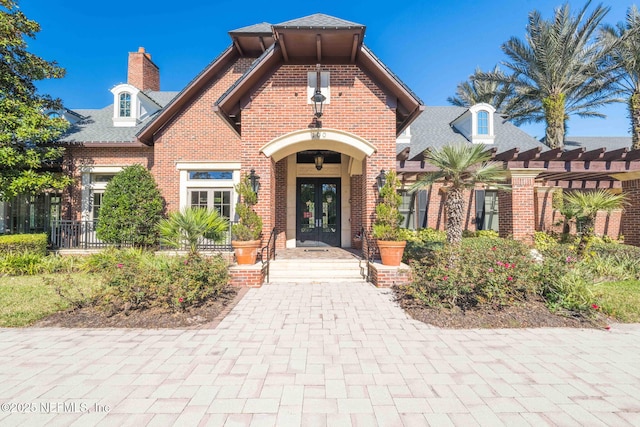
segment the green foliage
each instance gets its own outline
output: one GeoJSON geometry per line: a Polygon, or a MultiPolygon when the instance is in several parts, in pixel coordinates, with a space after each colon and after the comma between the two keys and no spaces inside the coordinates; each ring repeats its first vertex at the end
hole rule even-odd
{"type": "Polygon", "coordinates": [[[598,29],[609,9],[599,4],[588,15],[589,1],[576,14],[572,14],[568,2],[555,9],[554,16],[547,20],[543,19],[541,13],[536,10],[530,12],[524,40],[514,36],[501,46],[508,60],[502,63],[510,71],[505,74],[487,73],[476,76],[477,79],[511,84],[512,96],[504,109],[515,124],[547,122],[546,143],[551,147],[562,147],[564,142],[564,130],[567,119],[572,115],[591,117],[605,117],[596,109],[618,100],[616,96],[616,80],[613,76],[616,64],[606,60],[612,45],[608,43],[597,43],[596,37],[598,29]]]}
{"type": "Polygon", "coordinates": [[[430,228],[424,228],[412,232],[407,238],[407,244],[403,256],[403,262],[409,264],[417,260],[430,256],[431,253],[436,250],[441,249],[446,241],[446,233],[443,231],[430,228]]]}
{"type": "Polygon", "coordinates": [[[546,232],[542,231],[535,231],[534,234],[534,244],[535,248],[541,251],[546,251],[558,245],[559,243],[556,237],[546,232]]]}
{"type": "Polygon", "coordinates": [[[129,243],[135,246],[149,247],[157,244],[159,236],[157,225],[162,217],[163,201],[154,179],[148,170],[141,165],[137,164],[125,168],[120,172],[108,183],[103,197],[99,220],[96,229],[98,238],[108,243],[120,244],[129,243]]]}
{"type": "Polygon", "coordinates": [[[397,190],[400,183],[396,173],[393,169],[386,174],[386,180],[384,185],[380,190],[380,200],[376,207],[376,219],[373,225],[373,237],[380,240],[387,241],[399,241],[403,237],[400,226],[404,217],[400,213],[399,209],[402,199],[397,190]]]}
{"type": "Polygon", "coordinates": [[[126,255],[118,262],[107,267],[103,273],[105,289],[101,299],[104,307],[111,312],[153,308],[153,307],[168,308],[178,311],[188,307],[201,304],[206,300],[218,296],[228,285],[229,280],[226,262],[219,256],[209,258],[196,255],[170,257],[162,257],[161,262],[151,262],[144,257],[136,258],[126,255]]]}
{"type": "Polygon", "coordinates": [[[474,231],[470,230],[464,230],[463,233],[463,237],[466,238],[485,238],[494,239],[499,238],[499,234],[497,231],[493,230],[478,230],[474,231]]]}
{"type": "Polygon", "coordinates": [[[161,242],[175,248],[180,248],[186,245],[192,254],[197,253],[199,239],[204,238],[210,239],[219,242],[225,238],[229,226],[228,221],[215,210],[208,210],[200,208],[187,208],[180,212],[173,212],[169,214],[169,218],[161,220],[158,226],[161,237],[161,242]]]}
{"type": "Polygon", "coordinates": [[[28,275],[33,275],[41,273],[42,270],[41,265],[43,259],[43,255],[27,252],[22,253],[13,253],[0,257],[0,274],[13,276],[28,275]]]}
{"type": "Polygon", "coordinates": [[[49,165],[63,156],[63,148],[51,144],[68,128],[68,122],[62,118],[49,117],[47,111],[62,109],[60,100],[38,93],[34,82],[45,79],[63,77],[65,71],[54,62],[47,61],[27,51],[26,38],[34,38],[40,30],[39,23],[29,19],[18,9],[17,2],[10,0],[4,0],[0,7],[0,181],[0,198],[5,200],[22,193],[37,193],[49,189],[63,189],[72,183],[72,179],[64,173],[51,171],[49,165]]]}
{"type": "Polygon", "coordinates": [[[4,235],[0,236],[0,255],[23,253],[35,254],[41,256],[45,256],[47,252],[48,236],[43,233],[41,234],[20,234],[4,235]]]}
{"type": "Polygon", "coordinates": [[[497,65],[491,73],[502,77],[501,81],[477,79],[477,76],[485,74],[477,67],[475,73],[469,77],[469,80],[458,84],[456,91],[456,96],[447,98],[447,100],[450,104],[467,108],[479,103],[487,103],[491,105],[498,111],[502,111],[511,96],[512,89],[510,83],[497,65]]]}
{"type": "Polygon", "coordinates": [[[594,191],[574,191],[565,195],[564,200],[565,208],[570,209],[576,213],[576,219],[582,223],[582,227],[581,238],[579,244],[579,251],[582,255],[585,252],[589,239],[593,236],[595,224],[596,216],[599,211],[605,211],[610,212],[616,209],[621,209],[626,203],[626,196],[623,194],[616,194],[604,189],[599,189],[594,191]]]}
{"type": "Polygon", "coordinates": [[[236,190],[240,197],[240,201],[236,205],[236,213],[239,218],[238,223],[232,225],[232,234],[234,239],[238,241],[245,241],[260,240],[262,232],[262,220],[255,211],[253,207],[257,202],[257,195],[253,190],[251,186],[249,175],[245,175],[240,182],[236,186],[236,190]]]}
{"type": "Polygon", "coordinates": [[[640,281],[636,280],[624,280],[597,284],[591,287],[600,308],[605,313],[610,316],[614,317],[619,321],[630,323],[640,323],[640,281]]]}
{"type": "Polygon", "coordinates": [[[486,305],[494,307],[500,307],[527,299],[538,292],[538,266],[530,255],[528,247],[518,241],[503,239],[464,239],[460,245],[446,245],[440,250],[432,251],[430,256],[424,258],[419,262],[413,263],[413,281],[408,290],[410,294],[432,306],[458,306],[464,309],[479,305],[486,305]],[[449,268],[449,261],[453,257],[458,261],[455,268],[449,268]]]}

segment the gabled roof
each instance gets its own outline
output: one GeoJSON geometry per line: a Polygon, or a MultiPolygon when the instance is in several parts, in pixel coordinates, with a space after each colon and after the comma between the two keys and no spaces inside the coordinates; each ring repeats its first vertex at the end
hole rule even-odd
{"type": "Polygon", "coordinates": [[[318,13],[273,25],[277,28],[291,28],[310,29],[314,28],[333,29],[345,29],[356,28],[360,27],[364,29],[364,25],[348,21],[325,14],[318,13]]]}
{"type": "Polygon", "coordinates": [[[149,145],[153,143],[153,135],[163,127],[173,116],[179,112],[184,105],[204,87],[217,72],[221,70],[237,57],[237,51],[233,46],[229,46],[190,82],[157,114],[142,127],[136,134],[137,139],[144,143],[149,145]]]}
{"type": "Polygon", "coordinates": [[[632,137],[594,137],[572,136],[567,136],[564,143],[565,150],[569,150],[582,147],[586,149],[587,151],[597,149],[606,146],[607,152],[618,149],[627,148],[631,149],[632,143],[632,137]]]}
{"type": "Polygon", "coordinates": [[[228,32],[231,34],[237,33],[260,34],[272,34],[272,24],[265,22],[262,23],[255,24],[248,26],[244,27],[234,30],[228,32]]]}
{"type": "MultiPolygon", "coordinates": [[[[399,153],[410,145],[409,159],[412,160],[420,157],[426,148],[440,148],[451,143],[470,144],[466,137],[453,128],[450,123],[465,112],[468,108],[453,106],[427,106],[419,117],[410,126],[411,144],[397,144],[396,152],[399,153]]],[[[497,148],[497,154],[517,147],[522,152],[539,147],[543,151],[547,151],[548,147],[511,123],[503,120],[498,114],[494,114],[494,131],[495,137],[494,144],[488,144],[486,148],[497,148]]]]}

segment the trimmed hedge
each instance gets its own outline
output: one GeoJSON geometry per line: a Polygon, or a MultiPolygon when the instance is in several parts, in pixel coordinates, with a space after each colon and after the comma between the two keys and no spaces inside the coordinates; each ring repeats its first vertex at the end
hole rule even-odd
{"type": "Polygon", "coordinates": [[[40,234],[20,234],[4,235],[0,236],[0,256],[4,255],[20,253],[28,253],[38,255],[46,256],[48,240],[47,234],[44,233],[40,234]]]}

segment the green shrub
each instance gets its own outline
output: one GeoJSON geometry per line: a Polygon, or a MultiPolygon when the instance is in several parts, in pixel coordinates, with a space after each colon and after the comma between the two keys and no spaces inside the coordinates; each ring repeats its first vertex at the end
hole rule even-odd
{"type": "Polygon", "coordinates": [[[232,234],[234,240],[245,241],[259,240],[261,237],[263,224],[261,218],[255,211],[253,207],[257,202],[257,195],[252,189],[249,175],[245,175],[240,182],[236,186],[236,190],[240,196],[240,200],[236,205],[236,213],[238,216],[238,223],[232,225],[232,234]]]}
{"type": "Polygon", "coordinates": [[[437,230],[430,228],[424,228],[410,233],[407,237],[407,244],[403,256],[403,262],[408,263],[409,264],[415,260],[421,260],[422,258],[431,256],[431,252],[441,249],[443,247],[446,240],[446,235],[445,231],[437,230]]]}
{"type": "Polygon", "coordinates": [[[185,257],[158,257],[155,261],[145,256],[138,258],[124,256],[115,264],[106,269],[104,276],[105,290],[102,300],[105,307],[113,312],[157,307],[178,310],[203,303],[206,299],[218,296],[228,284],[229,279],[226,262],[219,256],[209,258],[196,255],[185,257]]]}
{"type": "Polygon", "coordinates": [[[218,242],[222,241],[226,236],[229,226],[227,219],[219,215],[218,211],[199,208],[188,208],[178,212],[172,212],[167,219],[162,219],[158,225],[161,236],[161,241],[171,247],[178,249],[184,246],[188,247],[190,252],[195,254],[197,252],[199,240],[204,237],[218,242]]]}
{"type": "Polygon", "coordinates": [[[20,234],[4,235],[0,236],[0,255],[22,253],[29,253],[44,256],[47,254],[47,250],[48,238],[46,234],[42,233],[43,234],[20,234]]]}
{"type": "Polygon", "coordinates": [[[413,264],[413,281],[409,288],[409,293],[431,305],[456,306],[467,308],[478,305],[503,306],[528,298],[538,292],[538,269],[527,246],[517,241],[504,239],[464,239],[459,247],[446,245],[440,250],[430,252],[431,256],[413,264]],[[456,260],[456,268],[449,268],[451,258],[456,260]]]}
{"type": "Polygon", "coordinates": [[[536,231],[534,234],[534,242],[535,248],[541,251],[545,251],[558,245],[559,244],[557,238],[551,234],[543,231],[536,231]]]}
{"type": "Polygon", "coordinates": [[[479,230],[475,231],[469,230],[464,230],[463,233],[463,238],[477,238],[475,237],[482,238],[499,238],[499,234],[497,231],[493,230],[479,230]]]}
{"type": "Polygon", "coordinates": [[[373,237],[380,240],[387,241],[398,241],[403,240],[404,235],[400,226],[404,217],[399,210],[402,199],[397,190],[400,184],[395,171],[389,171],[386,176],[386,180],[384,185],[380,191],[380,200],[376,207],[376,219],[373,225],[373,237]]]}
{"type": "Polygon", "coordinates": [[[97,237],[107,243],[122,244],[131,244],[144,247],[153,246],[158,243],[159,233],[156,225],[162,217],[163,207],[163,201],[154,179],[148,170],[141,165],[134,165],[125,168],[120,172],[107,184],[101,205],[99,219],[96,229],[97,237]]]}
{"type": "Polygon", "coordinates": [[[39,274],[42,270],[42,260],[45,258],[39,254],[27,252],[21,253],[13,253],[0,257],[0,274],[15,276],[26,275],[32,275],[39,274]]]}

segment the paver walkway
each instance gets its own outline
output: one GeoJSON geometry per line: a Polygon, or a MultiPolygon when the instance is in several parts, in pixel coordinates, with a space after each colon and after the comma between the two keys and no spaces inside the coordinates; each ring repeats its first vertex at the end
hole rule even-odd
{"type": "Polygon", "coordinates": [[[0,425],[107,426],[176,425],[337,426],[490,425],[550,425],[613,426],[640,425],[640,325],[614,325],[611,331],[560,329],[513,330],[441,330],[413,321],[391,302],[389,290],[380,290],[363,283],[344,284],[270,285],[251,290],[216,329],[162,330],[0,329],[0,425]]]}

